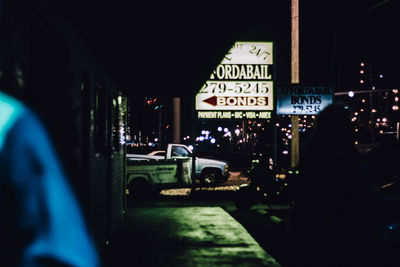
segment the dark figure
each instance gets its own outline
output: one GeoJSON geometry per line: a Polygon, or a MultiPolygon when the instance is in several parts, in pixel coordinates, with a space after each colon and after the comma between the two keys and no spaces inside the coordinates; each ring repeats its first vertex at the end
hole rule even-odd
{"type": "Polygon", "coordinates": [[[40,267],[53,266],[95,267],[99,264],[95,249],[89,236],[77,201],[70,188],[57,157],[42,126],[36,117],[24,105],[12,98],[0,92],[0,212],[1,216],[0,225],[0,266],[40,267]]]}
{"type": "Polygon", "coordinates": [[[368,260],[365,249],[367,237],[365,227],[368,218],[369,188],[369,179],[364,171],[365,167],[355,149],[354,130],[350,118],[351,112],[346,106],[339,104],[332,104],[324,109],[317,118],[313,135],[308,141],[301,156],[299,167],[299,175],[294,183],[296,189],[292,227],[296,238],[297,266],[364,266],[368,260]]]}

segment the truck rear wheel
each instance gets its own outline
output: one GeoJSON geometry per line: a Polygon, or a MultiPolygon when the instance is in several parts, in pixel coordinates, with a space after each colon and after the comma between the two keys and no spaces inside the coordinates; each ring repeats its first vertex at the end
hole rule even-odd
{"type": "Polygon", "coordinates": [[[149,198],[152,196],[152,192],[153,190],[151,184],[150,184],[144,179],[134,179],[129,185],[129,195],[131,199],[144,199],[149,198]]]}

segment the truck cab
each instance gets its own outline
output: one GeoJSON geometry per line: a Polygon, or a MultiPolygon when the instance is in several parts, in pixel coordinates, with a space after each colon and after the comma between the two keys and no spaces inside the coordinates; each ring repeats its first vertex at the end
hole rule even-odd
{"type": "Polygon", "coordinates": [[[192,168],[194,168],[194,172],[192,172],[193,177],[191,178],[200,180],[200,182],[206,185],[211,185],[220,182],[225,182],[229,175],[227,162],[219,160],[203,158],[198,157],[194,156],[192,152],[186,145],[180,144],[169,144],[165,156],[166,159],[171,158],[191,158],[192,162],[192,168]]]}

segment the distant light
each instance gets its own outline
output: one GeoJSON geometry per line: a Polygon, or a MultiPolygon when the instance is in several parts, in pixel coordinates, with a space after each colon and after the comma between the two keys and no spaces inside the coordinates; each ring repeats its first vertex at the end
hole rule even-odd
{"type": "Polygon", "coordinates": [[[288,154],[288,151],[286,150],[285,149],[282,153],[286,155],[288,154]]]}
{"type": "Polygon", "coordinates": [[[205,132],[205,135],[209,135],[210,133],[207,129],[205,132]]]}
{"type": "Polygon", "coordinates": [[[355,132],[358,132],[358,128],[357,129],[356,127],[355,132]]]}
{"type": "Polygon", "coordinates": [[[360,82],[362,85],[364,82],[364,80],[361,79],[360,82]]]}
{"type": "Polygon", "coordinates": [[[202,135],[206,135],[206,131],[204,130],[202,130],[201,133],[202,135]]]}
{"type": "Polygon", "coordinates": [[[395,94],[399,93],[398,92],[398,89],[394,89],[391,91],[395,94]]]}
{"type": "Polygon", "coordinates": [[[122,96],[118,96],[118,104],[121,105],[122,101],[122,96]]]}
{"type": "Polygon", "coordinates": [[[366,102],[366,99],[363,99],[361,100],[363,104],[364,103],[366,102]]]}
{"type": "Polygon", "coordinates": [[[379,78],[383,78],[383,74],[381,74],[380,73],[379,78]]]}
{"type": "Polygon", "coordinates": [[[375,90],[377,88],[374,86],[372,86],[372,89],[375,90]]]}
{"type": "Polygon", "coordinates": [[[399,97],[396,96],[394,99],[396,103],[397,102],[399,101],[399,97]]]}
{"type": "Polygon", "coordinates": [[[377,118],[377,122],[380,122],[380,118],[377,118]]]}
{"type": "Polygon", "coordinates": [[[158,142],[158,138],[154,138],[154,141],[157,142],[158,142]]]}
{"type": "Polygon", "coordinates": [[[217,141],[215,140],[217,139],[213,138],[209,141],[213,144],[217,141]]]}
{"type": "Polygon", "coordinates": [[[388,227],[391,231],[393,228],[393,226],[391,225],[388,227]]]}
{"type": "Polygon", "coordinates": [[[190,151],[193,151],[194,148],[193,145],[189,145],[188,147],[190,151]]]}
{"type": "Polygon", "coordinates": [[[276,123],[275,126],[278,127],[281,125],[278,123],[276,123]]]}
{"type": "Polygon", "coordinates": [[[349,97],[354,97],[354,92],[353,91],[349,91],[348,94],[349,97]]]}
{"type": "Polygon", "coordinates": [[[380,130],[379,133],[382,134],[383,134],[383,130],[380,130]]]}
{"type": "Polygon", "coordinates": [[[376,109],[372,109],[372,113],[376,113],[378,111],[376,109]]]}
{"type": "Polygon", "coordinates": [[[199,139],[199,141],[204,141],[204,136],[200,136],[199,139]]]}
{"type": "Polygon", "coordinates": [[[364,112],[364,108],[363,110],[361,107],[360,112],[364,112]]]}
{"type": "Polygon", "coordinates": [[[292,135],[288,135],[288,139],[292,139],[292,135]]]}
{"type": "Polygon", "coordinates": [[[382,117],[382,122],[387,122],[387,118],[385,116],[383,119],[382,117]]]}
{"type": "Polygon", "coordinates": [[[397,105],[395,105],[391,108],[396,111],[399,110],[399,106],[397,105]]]}
{"type": "Polygon", "coordinates": [[[222,131],[222,127],[219,126],[217,129],[220,133],[222,131]]]}
{"type": "Polygon", "coordinates": [[[240,129],[235,129],[235,134],[238,135],[240,134],[240,129]]]}
{"type": "Polygon", "coordinates": [[[292,126],[292,124],[288,124],[288,127],[291,128],[292,126]]]}
{"type": "Polygon", "coordinates": [[[357,116],[358,114],[358,112],[355,112],[354,115],[357,116]]]}
{"type": "Polygon", "coordinates": [[[224,132],[226,133],[230,130],[228,128],[224,128],[224,132]]]}
{"type": "Polygon", "coordinates": [[[360,70],[360,74],[364,74],[364,70],[360,70]]]}
{"type": "Polygon", "coordinates": [[[363,61],[362,63],[361,61],[360,66],[364,66],[365,65],[363,61]]]}

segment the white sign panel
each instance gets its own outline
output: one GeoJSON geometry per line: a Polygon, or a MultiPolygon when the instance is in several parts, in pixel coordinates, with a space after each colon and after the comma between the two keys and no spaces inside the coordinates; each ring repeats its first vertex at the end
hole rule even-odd
{"type": "Polygon", "coordinates": [[[207,81],[203,86],[196,98],[196,110],[272,110],[273,106],[273,81],[267,81],[207,81]]]}
{"type": "Polygon", "coordinates": [[[200,90],[196,97],[196,109],[198,112],[198,118],[269,118],[271,114],[258,113],[260,112],[273,110],[273,94],[274,90],[273,75],[273,42],[236,42],[221,62],[213,72],[200,90]],[[259,111],[252,115],[246,111],[259,111]],[[224,113],[218,113],[218,111],[224,111],[224,113]]]}
{"type": "Polygon", "coordinates": [[[294,85],[290,86],[278,88],[277,103],[277,115],[316,115],[321,111],[327,106],[333,102],[333,96],[334,92],[333,88],[329,87],[315,86],[307,86],[294,85]]]}
{"type": "Polygon", "coordinates": [[[220,64],[260,64],[273,65],[273,42],[236,42],[235,44],[224,58],[220,64]]]}

